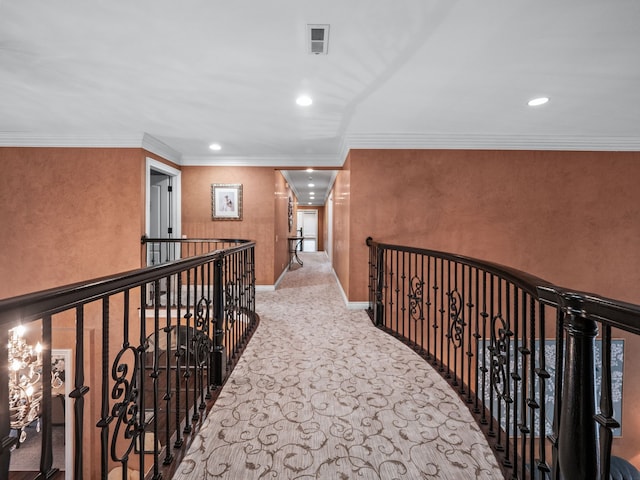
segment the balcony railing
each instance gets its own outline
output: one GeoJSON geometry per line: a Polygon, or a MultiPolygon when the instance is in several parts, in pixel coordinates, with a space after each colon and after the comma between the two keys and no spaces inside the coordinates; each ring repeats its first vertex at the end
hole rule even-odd
{"type": "Polygon", "coordinates": [[[569,480],[609,479],[612,442],[621,417],[615,413],[621,399],[622,341],[612,338],[612,327],[636,335],[640,333],[640,307],[558,287],[528,274],[498,265],[443,252],[378,243],[369,238],[369,314],[376,325],[410,345],[445,377],[465,401],[488,438],[507,478],[530,479],[548,478],[569,480]]]}
{"type": "Polygon", "coordinates": [[[73,450],[73,464],[65,467],[73,470],[73,478],[105,478],[116,468],[124,479],[131,469],[151,478],[160,478],[162,471],[173,468],[206,414],[208,403],[215,395],[257,325],[255,310],[254,242],[233,240],[215,244],[216,248],[187,259],[186,250],[180,251],[182,259],[117,275],[0,301],[0,370],[11,373],[10,381],[0,382],[0,398],[16,398],[10,403],[0,401],[0,478],[9,478],[11,455],[19,455],[20,437],[36,423],[41,426],[40,462],[33,478],[52,478],[58,470],[53,465],[52,416],[53,396],[61,381],[70,383],[71,410],[73,441],[65,448],[73,450]],[[58,364],[52,366],[52,350],[68,348],[72,353],[72,365],[67,365],[67,376],[58,364]],[[20,362],[8,366],[8,357],[15,358],[20,348],[20,362]]]}

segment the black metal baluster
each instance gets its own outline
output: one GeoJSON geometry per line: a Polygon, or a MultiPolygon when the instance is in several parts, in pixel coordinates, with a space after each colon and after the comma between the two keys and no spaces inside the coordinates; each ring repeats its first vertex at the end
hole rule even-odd
{"type": "Polygon", "coordinates": [[[84,397],[89,391],[89,387],[84,384],[84,305],[76,307],[76,337],[75,360],[74,390],[70,393],[70,397],[74,399],[74,446],[74,464],[73,468],[74,478],[78,480],[82,478],[84,465],[82,451],[82,440],[84,432],[84,397]]]}
{"type": "MultiPolygon", "coordinates": [[[[486,389],[486,376],[488,372],[487,363],[487,320],[488,316],[487,309],[487,272],[483,271],[482,274],[482,297],[483,309],[481,314],[482,320],[482,366],[481,370],[482,374],[482,381],[481,385],[482,391],[482,401],[483,405],[481,409],[481,424],[486,425],[488,422],[486,415],[487,392],[486,389]]],[[[489,396],[491,391],[489,387],[489,396]]]]}
{"type": "Polygon", "coordinates": [[[550,377],[546,367],[545,342],[546,342],[545,323],[545,307],[538,303],[539,309],[539,320],[538,324],[539,328],[539,368],[536,372],[539,378],[539,399],[540,423],[539,446],[540,458],[537,464],[537,468],[543,477],[549,473],[550,469],[546,461],[546,450],[545,446],[546,434],[546,383],[550,377]]]}
{"type": "Polygon", "coordinates": [[[437,366],[440,360],[438,356],[438,297],[439,297],[438,292],[439,288],[438,279],[438,272],[437,268],[438,260],[436,256],[433,259],[433,300],[433,322],[432,326],[433,332],[433,352],[434,366],[437,366]]]}
{"type": "Polygon", "coordinates": [[[191,310],[191,298],[192,294],[191,283],[191,269],[186,270],[186,302],[184,318],[185,320],[185,330],[184,357],[185,361],[183,378],[184,377],[185,414],[185,426],[183,430],[183,434],[190,434],[192,431],[192,426],[189,420],[190,400],[189,401],[190,379],[192,375],[191,369],[192,367],[192,356],[191,347],[193,340],[193,334],[190,320],[193,316],[191,310]]]}
{"type": "Polygon", "coordinates": [[[215,323],[214,338],[214,354],[215,374],[214,379],[216,385],[221,386],[224,380],[226,372],[226,356],[223,343],[224,335],[224,310],[223,299],[224,295],[223,272],[223,261],[220,257],[216,257],[214,265],[214,319],[215,323]]]}
{"type": "Polygon", "coordinates": [[[58,472],[58,468],[53,468],[52,438],[52,421],[51,372],[52,354],[51,350],[52,342],[52,320],[51,315],[45,315],[42,320],[42,379],[49,379],[49,381],[43,381],[42,403],[43,409],[41,413],[42,429],[41,457],[40,462],[40,471],[44,478],[51,478],[58,472]]]}
{"type": "MultiPolygon", "coordinates": [[[[160,325],[159,320],[161,292],[161,283],[159,279],[154,282],[154,288],[153,331],[152,335],[155,341],[153,356],[152,374],[150,374],[152,385],[153,417],[152,421],[153,445],[152,456],[153,454],[153,479],[157,479],[160,477],[159,466],[159,459],[158,440],[159,436],[158,425],[159,403],[159,355],[160,325]]],[[[146,451],[146,446],[144,440],[144,436],[146,432],[146,405],[142,404],[145,409],[141,411],[143,427],[145,430],[141,439],[141,451],[146,451]]],[[[143,324],[146,320],[146,315],[143,313],[143,324]]],[[[167,342],[167,349],[169,348],[170,342],[167,342]]],[[[145,342],[148,342],[147,337],[145,337],[145,342]]],[[[143,384],[140,388],[144,388],[143,384]]]]}
{"type": "Polygon", "coordinates": [[[512,361],[515,356],[515,350],[512,355],[511,342],[512,335],[511,326],[513,322],[511,315],[510,290],[510,283],[505,281],[505,292],[504,296],[506,304],[506,324],[505,328],[506,346],[505,352],[506,356],[506,373],[504,378],[505,382],[504,402],[505,414],[505,439],[504,443],[505,451],[503,465],[510,468],[512,465],[510,457],[510,439],[511,417],[513,405],[513,400],[511,394],[511,365],[512,361]]]}
{"type": "Polygon", "coordinates": [[[604,479],[608,479],[610,475],[610,469],[611,451],[613,436],[613,429],[620,427],[620,425],[613,417],[612,387],[611,364],[611,326],[607,325],[603,325],[601,344],[601,387],[599,403],[600,412],[595,418],[599,425],[600,467],[600,478],[604,479]]]}
{"type": "MultiPolygon", "coordinates": [[[[176,312],[176,343],[175,360],[176,364],[175,377],[175,413],[176,439],[174,443],[174,448],[178,449],[182,447],[184,443],[183,435],[180,433],[181,425],[181,399],[183,378],[181,374],[182,366],[182,362],[184,351],[182,348],[183,343],[182,320],[182,314],[181,309],[183,302],[183,291],[182,273],[177,274],[177,289],[176,312]]],[[[187,415],[185,408],[185,420],[187,415]]]]}
{"type": "Polygon", "coordinates": [[[198,409],[198,385],[199,381],[198,366],[198,359],[197,344],[199,332],[198,305],[198,268],[197,266],[193,268],[193,283],[189,285],[189,289],[193,288],[193,329],[191,337],[191,341],[188,345],[188,349],[191,350],[191,362],[188,362],[192,370],[193,406],[192,422],[197,422],[200,417],[198,409]]]}
{"type": "MultiPolygon", "coordinates": [[[[480,340],[482,336],[480,333],[480,321],[481,315],[480,306],[480,280],[479,269],[475,267],[475,297],[477,305],[475,312],[475,323],[474,336],[476,353],[474,361],[474,366],[475,378],[474,389],[475,395],[473,412],[479,415],[480,411],[479,399],[480,401],[480,378],[482,371],[480,360],[481,347],[484,352],[484,349],[481,345],[480,340]]],[[[484,406],[484,380],[482,383],[483,387],[482,400],[484,406]]]]}
{"type": "MultiPolygon", "coordinates": [[[[166,337],[165,364],[165,380],[166,384],[163,399],[165,402],[165,411],[163,416],[165,423],[165,439],[164,446],[165,456],[163,462],[164,466],[171,464],[174,458],[169,447],[171,432],[171,404],[173,397],[171,382],[171,347],[172,343],[171,338],[175,334],[171,316],[172,304],[172,285],[171,276],[167,276],[166,320],[164,330],[166,337]]],[[[179,427],[176,423],[176,433],[179,427]]]]}
{"type": "Polygon", "coordinates": [[[514,285],[513,296],[513,351],[514,360],[513,365],[513,371],[511,374],[511,379],[513,383],[512,389],[513,401],[512,405],[513,409],[512,435],[514,448],[513,453],[512,465],[517,477],[518,459],[518,426],[519,420],[518,416],[519,412],[519,383],[521,379],[520,371],[521,369],[521,356],[519,344],[520,319],[519,302],[519,297],[520,289],[514,285]]]}
{"type": "MultiPolygon", "coordinates": [[[[447,373],[445,377],[447,379],[451,378],[451,373],[454,372],[453,380],[453,384],[457,385],[455,378],[455,355],[454,358],[454,364],[451,363],[451,344],[453,343],[452,326],[452,320],[454,313],[452,310],[454,299],[453,292],[451,289],[451,260],[447,260],[447,296],[449,300],[447,303],[447,332],[445,336],[447,344],[447,373]]],[[[454,283],[454,289],[456,286],[455,281],[454,283]]],[[[455,348],[454,350],[454,356],[455,354],[455,348]]]]}
{"type": "Polygon", "coordinates": [[[427,314],[426,323],[426,339],[427,351],[426,358],[430,360],[432,356],[431,351],[431,304],[432,306],[431,297],[431,257],[427,255],[427,275],[426,284],[424,288],[427,297],[426,302],[426,310],[427,314]]]}
{"type": "MultiPolygon", "coordinates": [[[[109,409],[109,320],[109,297],[104,297],[102,301],[102,361],[101,366],[102,374],[101,397],[101,418],[96,426],[101,429],[101,451],[100,455],[101,459],[101,477],[106,478],[108,470],[109,432],[109,425],[112,420],[109,409]]],[[[145,306],[145,303],[140,304],[145,306]]]]}
{"type": "Polygon", "coordinates": [[[445,297],[444,266],[444,260],[441,259],[440,264],[440,326],[439,324],[440,332],[440,364],[439,371],[444,373],[444,359],[445,331],[445,313],[446,313],[444,297],[445,297]]]}
{"type": "Polygon", "coordinates": [[[521,470],[523,474],[528,470],[527,461],[527,441],[530,431],[527,421],[528,404],[527,403],[528,373],[530,358],[529,356],[530,352],[527,341],[528,312],[527,305],[528,294],[522,291],[522,327],[520,352],[522,359],[521,375],[522,377],[520,385],[521,390],[520,395],[520,414],[519,429],[521,437],[521,470]]]}
{"type": "Polygon", "coordinates": [[[529,347],[529,379],[530,383],[529,390],[528,406],[529,410],[529,429],[530,433],[529,452],[529,457],[530,463],[529,467],[533,476],[535,469],[535,444],[534,439],[539,433],[536,431],[535,418],[536,411],[539,407],[535,397],[536,359],[535,339],[536,331],[536,311],[534,298],[530,302],[530,312],[529,347]]]}
{"type": "MultiPolygon", "coordinates": [[[[473,269],[469,265],[468,270],[468,299],[467,303],[468,311],[468,320],[467,324],[468,328],[467,336],[468,342],[466,356],[467,354],[467,403],[469,404],[473,403],[472,376],[472,371],[474,355],[473,338],[474,340],[473,319],[474,302],[473,289],[473,269]]],[[[475,391],[477,395],[477,389],[475,391]]]]}
{"type": "Polygon", "coordinates": [[[392,266],[392,272],[396,272],[395,278],[396,280],[394,292],[395,292],[395,314],[394,312],[395,328],[392,322],[392,329],[397,337],[399,330],[399,317],[400,301],[399,297],[400,287],[399,288],[400,282],[399,252],[397,249],[395,252],[395,270],[392,266]]]}

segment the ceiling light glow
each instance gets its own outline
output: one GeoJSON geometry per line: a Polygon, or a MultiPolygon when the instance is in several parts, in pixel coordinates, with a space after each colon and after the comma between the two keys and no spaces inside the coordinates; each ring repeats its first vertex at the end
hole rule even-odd
{"type": "Polygon", "coordinates": [[[547,97],[539,97],[537,98],[531,99],[528,103],[529,106],[538,106],[546,104],[549,100],[549,98],[547,97]]]}
{"type": "Polygon", "coordinates": [[[218,151],[221,150],[221,145],[216,143],[211,143],[213,144],[209,145],[209,148],[214,151],[218,151]]]}
{"type": "Polygon", "coordinates": [[[309,182],[308,187],[312,188],[316,186],[314,185],[316,184],[310,183],[309,182]]]}
{"type": "Polygon", "coordinates": [[[307,167],[306,172],[309,172],[310,173],[314,171],[313,168],[308,168],[307,167]]]}
{"type": "Polygon", "coordinates": [[[301,95],[296,99],[296,103],[300,106],[310,106],[313,102],[311,98],[309,96],[305,95],[301,95]]]}

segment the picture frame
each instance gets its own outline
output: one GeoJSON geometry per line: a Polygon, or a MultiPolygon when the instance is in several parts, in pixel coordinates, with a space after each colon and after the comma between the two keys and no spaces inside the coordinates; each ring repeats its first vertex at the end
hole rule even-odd
{"type": "Polygon", "coordinates": [[[212,220],[242,221],[242,207],[243,195],[242,184],[211,184],[212,208],[212,220]]]}

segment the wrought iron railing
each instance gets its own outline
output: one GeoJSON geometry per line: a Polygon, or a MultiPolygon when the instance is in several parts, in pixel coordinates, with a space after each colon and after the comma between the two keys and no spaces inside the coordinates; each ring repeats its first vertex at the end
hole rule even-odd
{"type": "MultiPolygon", "coordinates": [[[[62,344],[73,345],[73,377],[64,380],[73,384],[71,391],[73,427],[73,443],[65,447],[73,449],[73,478],[106,478],[113,469],[120,468],[125,479],[130,469],[152,478],[160,478],[162,470],[173,468],[206,414],[208,401],[214,396],[257,325],[255,306],[254,241],[232,241],[234,245],[197,256],[108,277],[0,301],[0,370],[7,372],[10,331],[22,325],[30,342],[39,341],[43,348],[37,357],[41,360],[42,397],[33,418],[41,425],[41,456],[33,478],[51,478],[58,470],[53,466],[52,419],[52,383],[44,380],[52,377],[52,349],[62,344]],[[154,301],[148,302],[149,291],[154,301]]],[[[11,455],[20,455],[18,432],[11,430],[9,404],[0,401],[0,478],[8,478],[11,455]]],[[[9,398],[9,384],[0,381],[0,398],[9,398]]]]}
{"type": "Polygon", "coordinates": [[[378,243],[369,238],[369,313],[375,325],[404,341],[429,362],[451,383],[476,417],[501,463],[506,478],[530,479],[547,478],[570,480],[609,479],[612,441],[621,417],[614,418],[614,393],[620,397],[621,379],[612,377],[612,365],[621,359],[622,341],[612,339],[612,327],[635,335],[640,334],[640,306],[564,289],[522,272],[494,264],[443,252],[378,243]]]}

